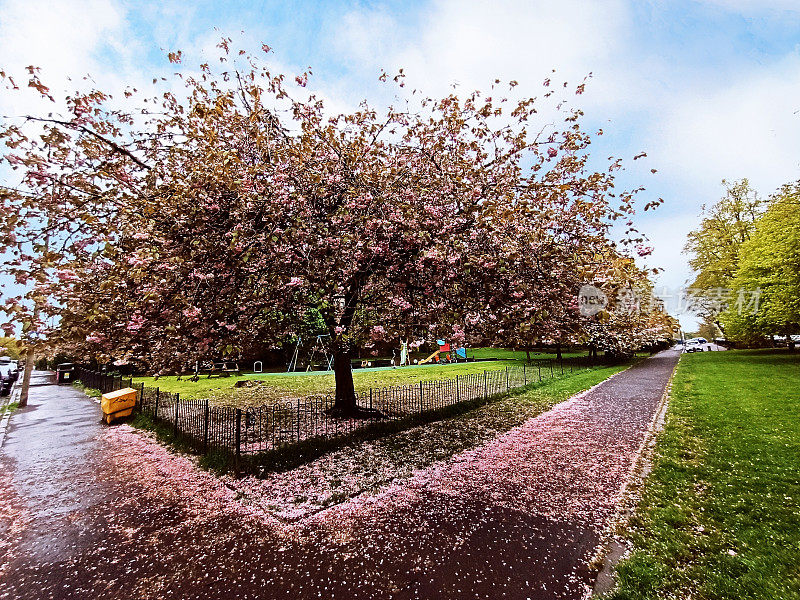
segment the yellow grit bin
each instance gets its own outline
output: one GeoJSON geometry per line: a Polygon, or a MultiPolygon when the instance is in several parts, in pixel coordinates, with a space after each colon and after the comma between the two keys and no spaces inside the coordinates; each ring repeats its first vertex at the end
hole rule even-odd
{"type": "Polygon", "coordinates": [[[115,420],[123,418],[131,415],[136,403],[137,391],[132,388],[124,388],[107,394],[103,394],[101,398],[101,406],[103,414],[103,421],[109,425],[115,420]]]}

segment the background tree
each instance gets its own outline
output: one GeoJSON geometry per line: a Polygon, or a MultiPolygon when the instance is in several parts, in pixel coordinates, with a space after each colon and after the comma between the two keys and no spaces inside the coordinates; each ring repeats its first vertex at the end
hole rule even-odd
{"type": "Polygon", "coordinates": [[[732,182],[723,180],[725,195],[710,208],[703,206],[701,226],[688,234],[684,252],[690,255],[689,264],[697,274],[688,291],[693,308],[703,319],[715,324],[725,333],[718,316],[725,308],[729,288],[738,268],[740,248],[750,238],[757,220],[763,212],[766,204],[751,187],[747,179],[732,182]]]}
{"type": "Polygon", "coordinates": [[[712,340],[718,337],[718,328],[713,322],[705,321],[700,324],[697,333],[699,337],[702,337],[708,340],[712,340]]]}
{"type": "MultiPolygon", "coordinates": [[[[586,314],[581,316],[577,339],[594,350],[602,350],[609,356],[627,359],[643,348],[653,348],[671,343],[678,326],[677,321],[665,312],[663,304],[653,293],[654,288],[647,271],[637,266],[631,257],[621,254],[610,245],[594,262],[592,270],[587,272],[587,279],[605,295],[607,305],[595,314],[586,314]]],[[[642,254],[649,253],[650,248],[640,248],[642,254]]]]}
{"type": "Polygon", "coordinates": [[[751,341],[756,338],[777,335],[787,336],[800,333],[800,209],[800,184],[794,183],[783,187],[774,197],[767,210],[757,222],[750,239],[741,246],[739,268],[731,283],[732,294],[729,300],[729,307],[721,318],[732,338],[742,341],[751,341]]]}
{"type": "Polygon", "coordinates": [[[1,353],[15,360],[21,359],[22,354],[22,349],[18,340],[13,337],[0,337],[0,353],[1,353]]]}

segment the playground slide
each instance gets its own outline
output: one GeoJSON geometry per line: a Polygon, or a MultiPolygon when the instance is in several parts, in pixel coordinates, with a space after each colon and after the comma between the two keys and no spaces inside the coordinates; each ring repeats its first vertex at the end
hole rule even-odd
{"type": "Polygon", "coordinates": [[[432,360],[440,354],[441,350],[437,350],[428,357],[426,359],[422,360],[418,363],[420,365],[425,364],[432,361],[432,360]]]}

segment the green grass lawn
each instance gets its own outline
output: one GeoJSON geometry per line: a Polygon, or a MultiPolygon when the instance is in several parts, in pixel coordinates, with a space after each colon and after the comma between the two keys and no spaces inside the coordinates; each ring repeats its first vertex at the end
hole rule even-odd
{"type": "Polygon", "coordinates": [[[800,598],[800,354],[753,351],[731,351],[683,355],[674,380],[666,424],[657,445],[652,471],[647,480],[639,507],[631,522],[629,534],[634,546],[633,554],[618,566],[618,587],[611,596],[614,600],[671,598],[788,600],[800,598]]]}
{"type": "MultiPolygon", "coordinates": [[[[206,378],[202,377],[195,383],[184,377],[179,380],[174,376],[156,378],[150,377],[135,378],[134,383],[143,383],[150,387],[158,387],[162,390],[179,394],[185,399],[210,397],[221,403],[250,404],[248,397],[253,395],[252,388],[233,388],[240,379],[256,379],[263,382],[258,388],[258,399],[262,402],[270,397],[301,397],[306,395],[331,393],[335,388],[333,372],[318,372],[247,374],[240,376],[206,378]]],[[[481,362],[440,365],[411,366],[394,369],[355,369],[353,374],[356,391],[362,391],[374,388],[453,378],[457,375],[503,369],[510,364],[505,361],[487,361],[481,362]]]]}
{"type": "MultiPolygon", "coordinates": [[[[484,359],[493,358],[503,360],[527,361],[527,351],[502,348],[476,348],[467,350],[467,355],[471,358],[484,359]]],[[[556,352],[530,351],[531,360],[544,360],[556,358],[556,352]]],[[[586,356],[588,352],[568,352],[564,351],[561,356],[564,358],[586,356]]]]}

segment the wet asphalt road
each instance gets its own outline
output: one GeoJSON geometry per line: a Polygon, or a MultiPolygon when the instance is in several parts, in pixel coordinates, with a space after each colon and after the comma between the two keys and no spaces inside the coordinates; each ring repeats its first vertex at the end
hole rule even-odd
{"type": "MultiPolygon", "coordinates": [[[[213,599],[246,598],[580,598],[592,577],[584,562],[597,545],[601,529],[597,524],[610,516],[614,506],[602,502],[559,515],[559,502],[593,490],[581,478],[602,478],[603,461],[630,460],[652,418],[679,355],[671,350],[640,364],[594,389],[572,412],[562,415],[563,455],[558,444],[548,450],[547,467],[566,474],[574,464],[574,446],[590,438],[589,448],[610,448],[607,455],[600,452],[590,475],[579,472],[551,479],[537,474],[534,455],[530,456],[532,489],[522,489],[512,477],[475,474],[475,492],[459,493],[418,482],[391,492],[380,509],[349,510],[347,503],[290,529],[249,516],[223,510],[196,511],[187,500],[166,500],[154,494],[146,475],[122,471],[110,451],[125,451],[105,441],[98,404],[69,386],[32,387],[29,407],[14,414],[0,456],[0,599],[179,598],[213,599]],[[525,511],[508,504],[507,498],[531,496],[525,511]]],[[[605,486],[616,485],[628,462],[600,482],[605,486]]],[[[547,413],[539,417],[543,426],[549,424],[547,413]]]]}

